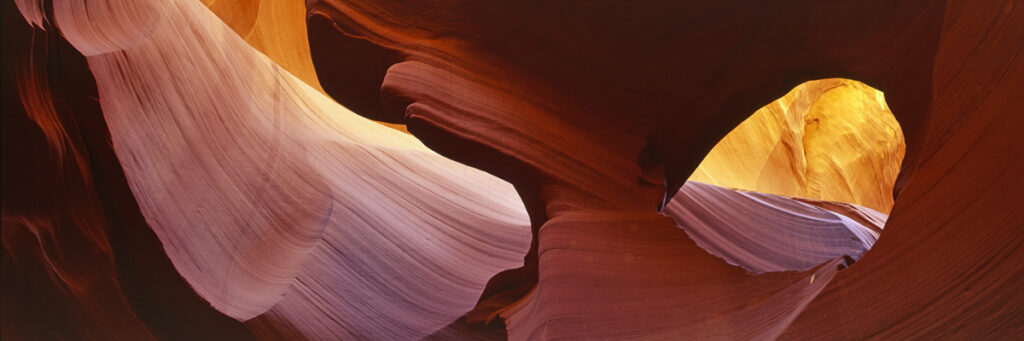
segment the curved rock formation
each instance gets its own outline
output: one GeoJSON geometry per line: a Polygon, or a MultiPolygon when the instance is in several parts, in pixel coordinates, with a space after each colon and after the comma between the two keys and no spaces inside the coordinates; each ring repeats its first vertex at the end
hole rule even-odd
{"type": "MultiPolygon", "coordinates": [[[[464,314],[471,306],[487,279],[500,269],[516,266],[528,242],[526,215],[512,187],[475,170],[436,156],[408,135],[387,129],[352,114],[297,80],[246,45],[200,4],[183,1],[162,6],[160,22],[143,40],[118,53],[88,56],[114,146],[141,210],[179,272],[203,298],[226,315],[247,321],[276,305],[274,317],[297,315],[287,320],[294,329],[320,328],[340,332],[349,327],[351,335],[384,337],[426,335],[464,314]],[[371,302],[395,306],[379,309],[381,316],[350,316],[343,327],[323,324],[371,302]],[[413,309],[428,309],[432,314],[410,314],[413,309]],[[357,318],[364,318],[370,325],[360,328],[357,318]],[[315,322],[310,312],[327,315],[315,322]],[[195,51],[206,51],[203,58],[192,57],[195,51]],[[375,320],[394,321],[385,328],[375,320]],[[292,298],[281,301],[286,291],[293,292],[292,298]],[[182,36],[179,32],[192,30],[196,35],[182,36]],[[400,297],[419,297],[414,302],[400,297]],[[460,263],[459,270],[447,271],[460,263]]],[[[71,38],[73,45],[91,47],[92,40],[71,38]]],[[[120,22],[126,32],[130,23],[120,22]]]]}
{"type": "MultiPolygon", "coordinates": [[[[995,149],[1021,151],[1018,135],[1023,127],[1012,112],[1022,107],[1008,95],[1020,83],[1021,9],[1013,2],[996,6],[972,1],[834,4],[809,2],[778,4],[739,2],[682,5],[669,9],[654,5],[590,6],[576,3],[504,5],[365,3],[329,1],[314,2],[310,15],[330,17],[342,32],[409,54],[408,61],[392,65],[384,79],[385,106],[403,114],[411,131],[440,153],[481,168],[531,190],[521,190],[539,237],[527,261],[538,263],[539,283],[530,274],[517,277],[522,285],[496,284],[518,294],[531,287],[532,322],[517,330],[513,313],[508,336],[528,337],[545,328],[557,328],[561,337],[599,335],[603,332],[558,325],[559,317],[601,314],[601,307],[573,305],[581,300],[605,300],[595,291],[576,300],[536,299],[536,295],[580,281],[544,281],[546,252],[545,237],[570,239],[595,219],[659,207],[668,203],[712,145],[757,108],[807,80],[841,76],[861,80],[882,91],[905,134],[908,149],[896,184],[893,214],[878,245],[852,270],[838,275],[857,285],[831,284],[787,330],[799,336],[865,337],[965,335],[1012,336],[1020,323],[1014,319],[1023,304],[1013,294],[1019,283],[1020,196],[1012,193],[1024,186],[1011,172],[1022,167],[1016,157],[994,157],[971,147],[985,142],[995,149]],[[459,150],[467,142],[516,159],[529,175],[503,174],[505,168],[489,163],[488,156],[468,155],[459,150]],[[967,295],[958,303],[934,303],[954,288],[993,288],[981,295],[967,295]],[[887,321],[902,321],[898,331],[880,317],[861,318],[843,309],[852,301],[867,311],[886,310],[887,321]],[[916,284],[889,291],[890,280],[909,266],[916,284]],[[972,235],[976,243],[962,243],[959,238],[932,237],[935,231],[972,235]],[[987,174],[972,180],[982,192],[957,179],[973,172],[987,174]],[[841,315],[842,327],[824,331],[833,315],[841,315]],[[928,209],[941,209],[949,218],[929,219],[928,209]],[[941,315],[955,327],[924,317],[941,315]],[[886,276],[863,275],[880,269],[893,272],[886,276]],[[974,269],[1000,267],[999,271],[977,274],[974,269]],[[901,213],[903,206],[917,207],[920,213],[901,213]],[[870,299],[880,291],[889,299],[870,299]],[[984,235],[999,235],[981,244],[984,235]],[[953,308],[971,302],[966,311],[953,308]],[[969,154],[976,162],[961,162],[969,154]]],[[[648,292],[631,298],[636,313],[668,303],[662,299],[679,291],[643,287],[645,282],[612,282],[593,286],[617,285],[621,292],[648,292]]],[[[621,260],[607,259],[602,277],[653,279],[656,272],[617,265],[621,260]]],[[[486,291],[480,308],[510,303],[516,299],[486,291]]],[[[633,336],[668,335],[673,332],[621,326],[633,336]]],[[[677,335],[699,335],[680,322],[671,327],[677,335]]],[[[588,230],[589,238],[600,241],[605,229],[588,230]]],[[[329,63],[330,56],[314,54],[314,65],[329,63]]],[[[609,312],[624,307],[611,303],[601,306],[609,312]]],[[[594,325],[609,326],[612,320],[594,319],[594,325]]],[[[647,229],[641,227],[632,238],[644,238],[647,229]]],[[[653,220],[639,219],[656,231],[653,220]]],[[[709,261],[697,268],[716,268],[709,261]]],[[[686,318],[701,321],[699,312],[686,318]]]]}
{"type": "Polygon", "coordinates": [[[28,26],[13,2],[4,2],[3,58],[4,76],[3,116],[3,271],[3,339],[77,339],[84,338],[138,340],[151,339],[249,339],[253,335],[236,321],[211,308],[179,276],[140,213],[115,156],[97,98],[95,82],[81,53],[53,32],[52,20],[43,24],[46,31],[28,26]]]}
{"type": "MultiPolygon", "coordinates": [[[[806,1],[779,3],[727,1],[708,4],[652,4],[307,1],[312,70],[306,62],[296,4],[272,1],[15,0],[19,14],[67,54],[56,71],[4,61],[4,268],[27,276],[4,276],[3,338],[377,339],[458,338],[562,339],[587,338],[813,339],[826,338],[1009,338],[1024,330],[1024,299],[1020,295],[1024,256],[1023,150],[1024,104],[1016,92],[1024,86],[1024,11],[1013,1],[996,6],[978,1],[825,3],[806,1]],[[850,174],[890,181],[898,147],[867,158],[887,165],[853,166],[870,172],[843,173],[863,153],[844,132],[851,118],[819,126],[801,139],[810,156],[800,200],[686,182],[713,145],[760,107],[807,81],[833,77],[855,78],[884,91],[907,144],[890,216],[855,204],[822,200],[839,198],[888,212],[889,183],[862,182],[850,174]],[[46,178],[73,179],[75,188],[18,186],[9,169],[37,184],[46,178]],[[58,318],[74,327],[48,333],[42,318],[65,307],[78,310],[58,318]],[[323,92],[369,118],[406,124],[411,135],[383,127],[341,106],[323,92]],[[7,156],[20,142],[31,142],[32,152],[7,156]],[[16,296],[47,298],[38,309],[16,296]],[[61,85],[53,75],[79,75],[61,85]],[[354,52],[348,62],[338,58],[345,49],[354,52]]],[[[808,118],[847,104],[867,92],[824,93],[809,104],[808,118]]],[[[4,46],[32,46],[30,29],[20,27],[18,44],[9,41],[6,19],[4,46]]]]}
{"type": "MultiPolygon", "coordinates": [[[[884,219],[872,221],[847,217],[848,212],[835,212],[785,197],[753,192],[738,192],[711,185],[690,181],[680,191],[666,208],[664,213],[674,219],[678,225],[684,228],[691,239],[707,252],[724,259],[729,263],[756,273],[802,270],[807,270],[833,259],[847,257],[851,263],[862,256],[877,240],[884,219]]],[[[878,217],[883,215],[871,209],[850,205],[851,211],[866,216],[878,217]]]]}
{"type": "Polygon", "coordinates": [[[760,109],[724,137],[708,154],[690,177],[689,181],[698,181],[727,187],[782,195],[858,204],[888,213],[892,206],[892,190],[905,150],[902,131],[886,105],[882,93],[856,81],[837,79],[827,79],[803,83],[781,98],[760,109]]]}
{"type": "Polygon", "coordinates": [[[237,0],[202,0],[219,18],[248,43],[293,75],[317,90],[322,90],[310,57],[310,50],[305,21],[305,5],[301,2],[291,1],[237,0]]]}

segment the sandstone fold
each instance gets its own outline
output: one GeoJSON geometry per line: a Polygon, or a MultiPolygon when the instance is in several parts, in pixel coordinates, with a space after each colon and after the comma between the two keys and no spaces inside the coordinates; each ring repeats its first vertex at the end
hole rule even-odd
{"type": "MultiPolygon", "coordinates": [[[[505,317],[510,338],[701,336],[708,338],[869,337],[1009,336],[1022,302],[1011,298],[1019,272],[1019,213],[1021,182],[1010,174],[1021,168],[1017,158],[1021,125],[1011,113],[1022,105],[1006,94],[1019,86],[1020,6],[1009,2],[987,7],[978,1],[834,4],[806,1],[778,4],[758,3],[586,5],[570,3],[471,5],[323,0],[310,2],[310,14],[330,19],[335,26],[319,25],[320,33],[362,38],[384,49],[402,51],[407,57],[390,67],[382,82],[385,109],[394,117],[403,117],[411,132],[439,152],[515,183],[532,218],[534,241],[521,274],[498,281],[472,316],[505,317]],[[836,233],[817,237],[789,231],[778,232],[790,245],[745,236],[771,224],[740,230],[744,211],[723,216],[723,249],[759,248],[771,262],[737,254],[729,257],[751,261],[750,268],[814,268],[813,258],[839,256],[844,269],[822,288],[794,294],[781,288],[810,273],[751,276],[694,246],[650,257],[674,267],[623,266],[625,253],[665,249],[653,235],[673,228],[671,222],[656,222],[653,209],[669,213],[679,200],[683,210],[702,211],[705,198],[687,200],[684,185],[710,151],[728,170],[704,170],[696,176],[727,186],[793,196],[774,204],[788,209],[764,211],[836,233]],[[693,306],[663,302],[699,286],[694,278],[729,278],[720,291],[689,297],[695,306],[707,299],[722,314],[701,318],[700,310],[676,319],[642,315],[648,311],[623,309],[633,302],[670,316],[693,306]],[[722,141],[730,152],[716,153],[712,148],[760,108],[778,99],[749,131],[745,141],[722,141]],[[944,298],[952,288],[966,291],[957,302],[972,304],[960,310],[944,298]],[[740,300],[749,280],[753,287],[776,291],[740,300]],[[886,319],[842,312],[852,304],[861,312],[883,311],[886,319]],[[750,311],[727,311],[733,298],[744,302],[750,311]],[[656,281],[661,275],[681,281],[678,288],[656,281]],[[825,79],[816,85],[785,96],[800,84],[825,79]],[[905,285],[893,291],[883,277],[905,285]],[[627,233],[630,219],[638,220],[636,232],[627,233]],[[733,335],[729,321],[745,325],[733,335]],[[1000,271],[980,273],[970,270],[991,267],[1000,271]],[[842,321],[842,327],[827,330],[831,321],[842,321]],[[587,255],[602,261],[591,269],[587,255]],[[828,245],[820,248],[799,235],[828,245]],[[863,251],[879,233],[871,252],[863,251]],[[841,252],[819,254],[834,246],[841,252]],[[905,271],[914,281],[899,279],[905,271]],[[837,76],[864,82],[838,81],[837,76]]],[[[314,66],[335,64],[329,51],[313,45],[314,66]]],[[[727,201],[751,200],[759,195],[746,194],[727,201]]],[[[677,228],[683,242],[698,245],[677,228]]]]}
{"type": "Polygon", "coordinates": [[[886,103],[883,94],[858,81],[840,79],[825,79],[803,83],[782,97],[756,111],[716,144],[688,180],[745,190],[861,205],[887,214],[891,209],[893,200],[893,188],[905,150],[903,132],[886,103]]]}
{"type": "Polygon", "coordinates": [[[567,213],[548,221],[540,233],[540,251],[539,280],[534,290],[504,313],[511,340],[593,338],[597,337],[670,339],[687,338],[710,339],[771,339],[777,337],[796,316],[827,284],[843,260],[832,260],[805,272],[782,272],[755,276],[738,267],[729,265],[700,248],[668,218],[650,213],[604,211],[567,213]]]}
{"type": "MultiPolygon", "coordinates": [[[[174,0],[156,7],[160,17],[141,25],[120,25],[119,29],[145,38],[131,44],[110,43],[110,36],[81,29],[115,17],[77,18],[75,23],[61,25],[63,16],[55,18],[63,34],[86,55],[98,87],[100,102],[115,150],[143,216],[156,233],[176,269],[201,297],[228,316],[247,321],[274,308],[270,315],[285,320],[278,326],[310,336],[335,334],[339,337],[415,337],[433,333],[471,309],[486,281],[496,272],[519,265],[529,239],[525,213],[513,187],[484,173],[440,157],[409,136],[356,116],[255,51],[200,3],[174,0]],[[118,50],[106,54],[84,46],[118,50]]],[[[60,6],[85,6],[69,2],[60,6]]]]}
{"type": "Polygon", "coordinates": [[[969,0],[824,2],[807,0],[653,3],[281,0],[11,0],[4,5],[4,50],[30,47],[27,62],[4,58],[3,337],[71,339],[614,339],[1011,339],[1024,334],[1024,138],[1024,10],[1019,3],[969,0]]]}
{"type": "Polygon", "coordinates": [[[860,259],[873,245],[877,239],[885,216],[868,208],[851,206],[851,211],[882,218],[878,221],[856,220],[840,213],[792,199],[763,193],[734,191],[711,185],[691,181],[684,186],[665,210],[665,214],[673,218],[678,226],[682,227],[693,241],[706,251],[725,260],[730,264],[740,266],[754,273],[807,270],[835,258],[849,258],[848,263],[860,259]]]}

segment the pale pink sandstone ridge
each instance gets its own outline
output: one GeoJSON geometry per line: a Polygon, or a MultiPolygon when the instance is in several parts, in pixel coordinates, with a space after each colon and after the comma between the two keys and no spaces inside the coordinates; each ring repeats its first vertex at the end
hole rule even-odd
{"type": "Polygon", "coordinates": [[[31,50],[27,62],[5,60],[4,116],[4,267],[24,276],[4,276],[3,338],[195,339],[644,338],[735,339],[1006,338],[1023,332],[1024,228],[1024,142],[1024,103],[1014,90],[1024,88],[1024,16],[1018,3],[995,5],[974,1],[832,4],[809,2],[603,6],[500,4],[310,1],[305,8],[281,1],[14,1],[5,5],[5,44],[31,50]],[[48,316],[69,326],[49,329],[36,316],[48,316]],[[7,292],[43,298],[35,306],[7,292]],[[389,129],[374,120],[398,125],[413,135],[389,129]]]}

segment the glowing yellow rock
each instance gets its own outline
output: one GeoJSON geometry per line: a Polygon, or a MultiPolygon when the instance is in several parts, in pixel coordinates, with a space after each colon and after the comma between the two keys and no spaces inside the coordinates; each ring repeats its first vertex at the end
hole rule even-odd
{"type": "MultiPolygon", "coordinates": [[[[252,46],[293,75],[320,92],[324,93],[313,65],[307,35],[305,2],[299,1],[264,0],[203,0],[202,2],[236,33],[252,46]]],[[[408,133],[405,125],[374,121],[391,128],[408,133]]]]}
{"type": "Polygon", "coordinates": [[[893,203],[892,190],[905,150],[903,134],[895,118],[886,106],[883,93],[857,81],[842,79],[826,79],[803,83],[781,98],[760,109],[721,140],[707,156],[689,180],[740,189],[783,195],[852,203],[888,213],[893,203]]]}

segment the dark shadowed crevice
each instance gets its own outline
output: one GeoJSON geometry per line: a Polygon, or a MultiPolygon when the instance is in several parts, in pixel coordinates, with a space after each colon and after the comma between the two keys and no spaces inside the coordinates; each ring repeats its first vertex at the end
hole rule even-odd
{"type": "Polygon", "coordinates": [[[361,38],[347,35],[326,16],[313,14],[307,21],[311,53],[317,76],[325,92],[347,108],[363,116],[374,120],[392,123],[404,123],[404,116],[394,115],[383,108],[381,101],[380,85],[383,81],[388,68],[405,57],[402,53],[378,45],[361,38]]]}

